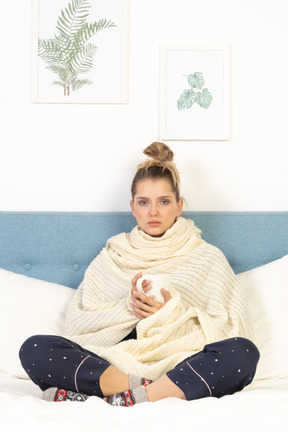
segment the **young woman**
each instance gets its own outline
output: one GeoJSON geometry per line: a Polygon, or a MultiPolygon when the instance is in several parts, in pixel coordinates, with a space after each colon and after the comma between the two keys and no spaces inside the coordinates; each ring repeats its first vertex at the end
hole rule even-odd
{"type": "Polygon", "coordinates": [[[201,232],[192,221],[181,217],[183,202],[179,190],[179,175],[173,160],[173,153],[166,144],[156,142],[150,145],[144,152],[149,158],[139,165],[132,184],[131,210],[138,224],[131,232],[117,235],[108,240],[106,246],[90,265],[68,308],[64,337],[40,335],[30,337],[20,348],[20,360],[29,377],[43,390],[43,398],[52,401],[85,401],[90,395],[103,398],[112,405],[129,406],[145,401],[155,401],[168,397],[190,400],[211,396],[218,397],[239,391],[252,382],[260,354],[251,340],[252,336],[246,302],[235,276],[222,252],[201,239],[201,232]],[[144,281],[142,285],[144,293],[138,292],[136,284],[143,272],[154,274],[171,274],[171,285],[169,292],[162,288],[164,302],[159,302],[146,293],[151,287],[150,281],[144,281]]]}

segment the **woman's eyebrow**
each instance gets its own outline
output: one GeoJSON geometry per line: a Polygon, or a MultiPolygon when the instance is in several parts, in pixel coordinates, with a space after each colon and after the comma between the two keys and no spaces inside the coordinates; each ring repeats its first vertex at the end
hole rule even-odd
{"type": "MultiPolygon", "coordinates": [[[[137,197],[134,199],[139,200],[149,200],[150,198],[142,196],[141,197],[137,197]]],[[[162,196],[156,198],[158,199],[171,198],[171,196],[169,195],[166,195],[162,196]]]]}

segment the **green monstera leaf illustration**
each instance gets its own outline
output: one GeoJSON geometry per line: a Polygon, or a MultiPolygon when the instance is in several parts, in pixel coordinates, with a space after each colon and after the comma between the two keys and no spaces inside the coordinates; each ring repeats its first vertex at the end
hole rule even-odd
{"type": "Polygon", "coordinates": [[[182,93],[178,101],[178,105],[177,105],[179,110],[185,109],[189,109],[194,103],[197,98],[197,92],[196,94],[193,90],[187,89],[182,93]]]}
{"type": "Polygon", "coordinates": [[[202,92],[198,92],[197,97],[197,103],[198,103],[200,107],[207,109],[210,107],[212,100],[212,96],[208,89],[203,89],[203,91],[202,92]]]}
{"type": "Polygon", "coordinates": [[[196,72],[191,74],[186,77],[191,88],[184,90],[178,100],[177,105],[178,110],[189,109],[196,103],[202,108],[207,109],[209,108],[212,102],[213,98],[211,93],[206,88],[202,90],[205,82],[202,72],[196,72]]]}
{"type": "Polygon", "coordinates": [[[191,88],[202,89],[204,85],[205,81],[204,82],[203,74],[199,72],[195,72],[194,74],[190,74],[187,78],[188,78],[188,82],[191,87],[191,88]]]}

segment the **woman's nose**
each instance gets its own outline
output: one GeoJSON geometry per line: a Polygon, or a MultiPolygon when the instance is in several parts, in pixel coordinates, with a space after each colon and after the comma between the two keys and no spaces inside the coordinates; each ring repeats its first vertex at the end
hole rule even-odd
{"type": "Polygon", "coordinates": [[[158,211],[157,209],[157,205],[155,204],[151,204],[150,210],[150,214],[153,215],[157,215],[158,211]]]}

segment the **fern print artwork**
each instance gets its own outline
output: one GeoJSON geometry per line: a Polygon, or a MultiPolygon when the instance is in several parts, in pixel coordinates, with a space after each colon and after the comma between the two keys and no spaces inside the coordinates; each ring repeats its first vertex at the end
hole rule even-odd
{"type": "Polygon", "coordinates": [[[203,75],[201,72],[196,72],[187,76],[185,75],[188,81],[190,88],[184,90],[179,99],[177,105],[178,110],[190,109],[196,102],[201,108],[207,109],[210,107],[213,98],[211,93],[209,92],[207,88],[203,88],[205,83],[203,75]]]}
{"type": "Polygon", "coordinates": [[[107,19],[102,19],[92,22],[87,22],[91,5],[88,0],[71,0],[61,12],[58,18],[56,26],[56,31],[53,38],[49,39],[38,39],[38,54],[41,59],[45,63],[46,69],[50,70],[52,74],[56,75],[57,79],[52,82],[52,85],[60,86],[63,90],[63,95],[67,97],[73,92],[93,83],[90,79],[84,76],[93,69],[93,60],[98,48],[92,41],[93,37],[99,32],[112,27],[117,27],[115,23],[107,19]]]}

